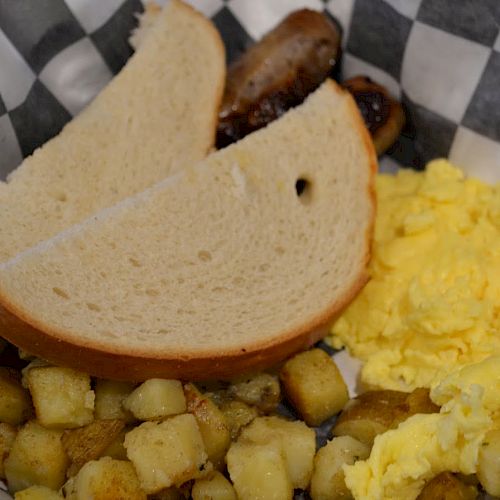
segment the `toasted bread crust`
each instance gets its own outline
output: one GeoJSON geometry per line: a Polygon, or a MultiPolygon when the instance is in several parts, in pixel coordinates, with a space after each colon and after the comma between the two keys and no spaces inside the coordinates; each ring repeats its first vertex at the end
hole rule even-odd
{"type": "Polygon", "coordinates": [[[152,378],[172,378],[184,380],[230,379],[236,375],[270,367],[295,353],[308,348],[327,334],[330,324],[341,311],[352,301],[368,280],[367,274],[363,271],[342,299],[336,302],[322,315],[312,320],[301,330],[286,332],[277,340],[266,345],[262,344],[236,351],[198,353],[191,355],[172,357],[169,353],[155,352],[148,357],[132,353],[106,351],[92,345],[74,344],[60,338],[53,332],[44,331],[44,327],[32,318],[25,320],[21,319],[22,313],[14,314],[2,298],[5,307],[0,307],[0,323],[7,339],[22,349],[58,365],[67,366],[98,377],[128,381],[140,381],[152,378]]]}
{"type": "MultiPolygon", "coordinates": [[[[238,374],[269,367],[299,351],[307,348],[326,335],[332,322],[354,298],[368,280],[367,265],[370,257],[375,215],[375,175],[377,171],[377,159],[373,143],[353,99],[349,95],[348,100],[356,126],[361,137],[369,160],[369,171],[368,196],[373,211],[365,236],[365,250],[363,258],[358,267],[358,274],[345,293],[321,313],[312,318],[304,325],[298,329],[284,332],[267,343],[262,342],[223,352],[213,350],[199,351],[157,352],[139,353],[125,347],[120,350],[104,349],[90,342],[75,344],[64,339],[64,332],[57,332],[33,317],[29,317],[0,291],[0,327],[5,338],[25,350],[54,363],[67,366],[101,377],[119,380],[138,381],[156,377],[189,380],[228,379],[238,374]]],[[[332,91],[347,93],[331,82],[332,91]]]]}

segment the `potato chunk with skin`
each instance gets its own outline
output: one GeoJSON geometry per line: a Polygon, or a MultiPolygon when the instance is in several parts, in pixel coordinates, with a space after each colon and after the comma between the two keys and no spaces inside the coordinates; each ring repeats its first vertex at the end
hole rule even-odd
{"type": "Polygon", "coordinates": [[[297,355],[287,361],[281,370],[280,377],[287,397],[306,423],[312,426],[317,426],[330,417],[338,413],[344,406],[349,398],[347,387],[337,366],[327,353],[319,349],[313,349],[297,355]]]}
{"type": "Polygon", "coordinates": [[[146,500],[146,493],[141,489],[137,475],[133,466],[130,462],[126,461],[115,460],[108,457],[104,457],[97,461],[91,461],[85,464],[76,476],[68,481],[64,487],[66,500],[115,500],[119,499],[128,500],[146,500]]]}
{"type": "Polygon", "coordinates": [[[256,408],[239,401],[229,401],[221,404],[220,409],[229,425],[231,438],[233,440],[237,438],[241,429],[247,425],[257,417],[258,417],[258,411],[256,408]]]}
{"type": "Polygon", "coordinates": [[[141,420],[152,420],[186,412],[186,402],[181,382],[176,380],[156,379],[149,379],[134,390],[123,402],[123,407],[128,410],[137,418],[141,420]]]}
{"type": "Polygon", "coordinates": [[[281,399],[280,385],[277,377],[271,375],[266,373],[261,373],[256,375],[245,377],[232,383],[228,389],[229,395],[247,404],[255,406],[264,413],[270,412],[276,409],[281,399]]]}
{"type": "Polygon", "coordinates": [[[186,384],[184,388],[187,404],[188,411],[194,415],[198,424],[208,457],[215,467],[223,465],[224,457],[229,447],[231,438],[230,434],[229,425],[224,415],[219,409],[207,396],[203,396],[193,384],[186,384]]]}
{"type": "Polygon", "coordinates": [[[461,481],[454,475],[448,472],[444,472],[436,476],[427,483],[417,498],[420,500],[474,500],[477,498],[478,492],[475,486],[467,485],[461,481]]]}
{"type": "Polygon", "coordinates": [[[181,490],[177,488],[172,487],[170,488],[164,489],[157,493],[148,496],[148,500],[186,500],[191,498],[189,491],[185,495],[181,490]]]}
{"type": "Polygon", "coordinates": [[[483,487],[491,496],[500,497],[500,427],[489,431],[486,435],[479,452],[477,476],[483,487]]]}
{"type": "Polygon", "coordinates": [[[314,470],[311,481],[310,493],[312,500],[326,500],[349,499],[353,498],[345,483],[342,465],[347,464],[351,465],[358,460],[366,459],[370,455],[370,450],[367,446],[353,438],[348,436],[341,436],[330,441],[318,451],[314,459],[314,470]]]}
{"type": "Polygon", "coordinates": [[[286,464],[279,445],[272,443],[262,445],[239,441],[232,444],[227,454],[226,459],[228,470],[239,500],[254,500],[258,499],[275,500],[291,500],[293,495],[293,487],[288,474],[286,464]]]}
{"type": "Polygon", "coordinates": [[[66,469],[68,465],[68,459],[61,443],[62,432],[45,428],[35,421],[30,421],[18,431],[9,454],[4,463],[5,473],[9,488],[13,493],[33,485],[41,485],[56,490],[60,488],[64,482],[66,469]]]}
{"type": "Polygon", "coordinates": [[[417,388],[411,393],[389,390],[369,391],[349,401],[337,420],[332,430],[334,436],[349,435],[372,447],[375,436],[397,426],[409,417],[418,413],[430,413],[439,412],[439,407],[433,403],[429,396],[429,389],[417,388]]]}
{"type": "Polygon", "coordinates": [[[206,478],[196,480],[193,486],[191,494],[193,500],[237,500],[236,493],[232,484],[218,471],[214,471],[206,478]]]}
{"type": "Polygon", "coordinates": [[[241,433],[240,440],[244,440],[259,444],[265,444],[273,440],[277,440],[279,442],[293,488],[300,489],[306,489],[309,484],[313,470],[313,461],[316,449],[316,440],[314,431],[306,426],[302,421],[288,421],[278,417],[258,417],[247,427],[241,433]]]}
{"type": "Polygon", "coordinates": [[[24,377],[32,397],[37,419],[42,425],[48,428],[73,428],[83,426],[93,421],[94,394],[90,386],[90,376],[86,374],[67,368],[46,366],[32,368],[26,371],[24,377]]]}
{"type": "Polygon", "coordinates": [[[0,367],[0,422],[7,423],[13,425],[18,425],[24,422],[30,416],[31,410],[31,406],[29,394],[21,385],[19,373],[12,369],[0,367]]]}
{"type": "Polygon", "coordinates": [[[134,384],[126,382],[113,381],[101,379],[96,382],[95,389],[95,410],[94,415],[96,419],[118,419],[130,423],[134,422],[136,419],[129,411],[124,409],[122,405],[123,401],[129,396],[134,389],[134,384]]]}
{"type": "Polygon", "coordinates": [[[124,428],[113,440],[106,448],[102,453],[101,456],[107,456],[119,460],[127,460],[127,456],[126,451],[124,447],[124,443],[125,435],[132,429],[128,428],[124,428]]]}
{"type": "Polygon", "coordinates": [[[62,444],[71,462],[67,472],[68,477],[75,475],[86,462],[100,458],[106,449],[120,433],[124,427],[124,422],[119,420],[96,420],[84,427],[72,430],[65,431],[62,436],[62,444]]]}
{"type": "Polygon", "coordinates": [[[5,423],[0,423],[0,479],[5,479],[4,465],[4,461],[8,455],[14,441],[17,431],[14,427],[9,424],[5,423]]]}
{"type": "Polygon", "coordinates": [[[64,498],[56,491],[48,488],[44,486],[40,486],[36,485],[20,491],[15,494],[15,500],[61,500],[64,498]]]}
{"type": "Polygon", "coordinates": [[[202,437],[194,415],[189,414],[183,414],[168,419],[162,422],[146,422],[126,434],[124,445],[127,451],[127,455],[134,465],[142,487],[147,493],[154,493],[173,485],[177,486],[189,480],[201,477],[209,467],[202,437]]]}

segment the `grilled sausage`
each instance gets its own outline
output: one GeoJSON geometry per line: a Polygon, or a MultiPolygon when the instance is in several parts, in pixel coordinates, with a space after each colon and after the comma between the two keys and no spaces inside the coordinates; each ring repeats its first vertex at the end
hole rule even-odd
{"type": "Polygon", "coordinates": [[[391,97],[386,89],[365,76],[358,76],[343,82],[343,86],[352,94],[355,99],[374,142],[377,153],[379,155],[383,154],[397,139],[405,122],[405,116],[401,104],[391,97]]]}
{"type": "Polygon", "coordinates": [[[259,42],[254,45],[234,63],[229,67],[225,93],[219,117],[217,145],[220,148],[243,137],[249,133],[264,126],[284,113],[288,109],[301,103],[308,94],[318,87],[323,80],[338,68],[341,51],[341,37],[336,25],[321,13],[306,9],[293,12],[288,16],[259,42]]]}

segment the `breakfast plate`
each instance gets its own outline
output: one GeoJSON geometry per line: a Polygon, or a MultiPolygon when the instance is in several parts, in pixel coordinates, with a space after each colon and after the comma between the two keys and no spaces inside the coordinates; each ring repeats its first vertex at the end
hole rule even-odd
{"type": "MultiPolygon", "coordinates": [[[[500,35],[496,8],[479,3],[468,7],[454,4],[442,2],[438,5],[424,0],[414,2],[345,0],[291,2],[287,1],[191,0],[192,4],[213,20],[225,43],[229,63],[235,60],[294,9],[307,8],[324,11],[342,32],[342,81],[363,74],[383,85],[393,97],[402,102],[407,119],[400,136],[380,159],[380,172],[395,174],[409,167],[421,172],[430,160],[444,156],[468,175],[492,184],[500,180],[500,92],[497,81],[500,64],[500,35]]],[[[23,0],[0,7],[0,62],[3,76],[0,75],[0,173],[3,179],[27,156],[57,133],[93,99],[120,70],[133,52],[127,40],[137,22],[136,17],[143,8],[139,1],[129,0],[95,3],[88,1],[59,0],[49,9],[30,3],[28,10],[23,0]]],[[[348,354],[345,344],[360,354],[364,348],[348,344],[349,329],[342,324],[334,333],[337,339],[319,343],[321,348],[331,354],[343,375],[352,398],[359,392],[361,362],[348,354]]],[[[382,380],[393,360],[377,360],[379,370],[369,381],[382,380]]],[[[408,231],[421,231],[429,221],[407,219],[408,231]]],[[[398,373],[407,376],[407,367],[402,366],[383,381],[387,389],[398,373]]],[[[323,443],[331,426],[331,420],[317,431],[323,443]]],[[[433,322],[440,312],[430,311],[427,322],[433,322]]],[[[444,166],[437,175],[456,175],[444,166]]],[[[447,196],[441,192],[432,194],[437,198],[447,196]]],[[[393,264],[398,255],[386,257],[393,264]]],[[[470,315],[456,315],[465,322],[470,315]]],[[[366,313],[362,307],[352,315],[366,313]]],[[[0,499],[11,498],[0,491],[0,499]]],[[[421,304],[429,298],[420,295],[421,304]]]]}

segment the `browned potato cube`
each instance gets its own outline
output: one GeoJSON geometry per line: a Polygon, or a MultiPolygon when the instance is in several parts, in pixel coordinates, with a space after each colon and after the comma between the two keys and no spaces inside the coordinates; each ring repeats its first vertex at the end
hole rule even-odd
{"type": "Polygon", "coordinates": [[[286,395],[292,404],[308,425],[317,426],[340,411],[349,399],[348,390],[340,372],[334,362],[327,353],[319,349],[313,349],[297,355],[287,361],[281,370],[280,376],[286,395]]]}
{"type": "Polygon", "coordinates": [[[277,377],[265,373],[261,373],[256,375],[245,377],[233,382],[228,389],[228,394],[232,397],[238,399],[247,404],[255,406],[260,410],[265,413],[275,410],[281,400],[280,385],[277,377]]]}
{"type": "Polygon", "coordinates": [[[180,489],[173,487],[164,489],[159,492],[154,494],[148,495],[148,500],[186,500],[190,498],[189,490],[186,494],[180,489]]]}
{"type": "Polygon", "coordinates": [[[375,436],[397,426],[411,415],[418,413],[429,413],[438,412],[439,408],[430,399],[428,389],[417,389],[410,393],[389,390],[369,391],[349,401],[337,420],[332,432],[334,436],[349,435],[371,447],[375,436]]]}
{"type": "Polygon", "coordinates": [[[237,500],[236,493],[232,484],[218,471],[214,471],[206,478],[196,480],[193,486],[191,494],[193,500],[237,500]]]}
{"type": "Polygon", "coordinates": [[[17,351],[19,359],[27,361],[33,361],[38,358],[36,356],[31,354],[27,351],[20,348],[19,347],[17,351]]]}
{"type": "Polygon", "coordinates": [[[258,499],[275,500],[292,500],[293,487],[288,474],[285,461],[279,446],[273,443],[263,445],[238,441],[232,444],[226,456],[228,470],[239,500],[254,500],[258,499]]]}
{"type": "Polygon", "coordinates": [[[240,401],[228,401],[223,403],[220,407],[221,412],[223,413],[229,426],[230,430],[231,439],[236,439],[239,434],[241,429],[255,419],[258,415],[258,410],[254,407],[248,405],[240,401]]]}
{"type": "Polygon", "coordinates": [[[0,479],[5,479],[4,465],[4,461],[8,455],[14,441],[17,431],[14,427],[9,424],[5,423],[0,423],[0,479]]]}
{"type": "Polygon", "coordinates": [[[64,498],[56,491],[48,488],[44,486],[40,486],[32,486],[19,492],[15,493],[15,500],[61,500],[64,498]]]}
{"type": "Polygon", "coordinates": [[[124,428],[114,439],[109,445],[102,453],[101,456],[107,456],[114,459],[119,460],[127,460],[127,456],[124,444],[125,435],[132,429],[128,428],[124,428]]]}
{"type": "Polygon", "coordinates": [[[427,483],[419,495],[417,500],[474,500],[477,498],[478,492],[475,487],[464,483],[451,473],[447,472],[443,472],[435,477],[427,483]]]}
{"type": "Polygon", "coordinates": [[[148,493],[154,493],[171,486],[177,486],[187,481],[201,477],[210,469],[202,437],[195,417],[189,413],[172,417],[162,422],[146,422],[135,428],[126,435],[124,444],[127,451],[128,458],[132,461],[137,472],[142,488],[148,493]]]}
{"type": "Polygon", "coordinates": [[[9,489],[14,492],[27,488],[33,485],[41,485],[56,490],[60,488],[64,482],[68,459],[61,443],[61,431],[45,429],[35,421],[31,421],[19,430],[14,441],[8,457],[4,463],[5,473],[9,489]]]}
{"type": "Polygon", "coordinates": [[[500,497],[500,427],[489,431],[485,437],[479,452],[478,467],[477,475],[483,487],[490,496],[500,497]]]}
{"type": "Polygon", "coordinates": [[[96,420],[83,428],[65,431],[62,437],[62,444],[71,462],[67,472],[68,477],[74,476],[86,462],[100,458],[106,449],[116,438],[124,428],[124,422],[120,420],[96,420]]]}
{"type": "Polygon", "coordinates": [[[408,405],[407,418],[412,415],[417,414],[421,414],[440,413],[440,407],[433,402],[430,398],[430,392],[428,388],[415,388],[411,393],[407,394],[406,404],[408,405]]]}
{"type": "Polygon", "coordinates": [[[316,449],[316,439],[314,431],[306,426],[304,422],[298,421],[288,421],[278,417],[258,417],[242,431],[239,440],[252,442],[256,444],[264,444],[277,440],[287,467],[288,474],[291,482],[294,489],[306,489],[309,484],[313,470],[313,461],[316,449]]]}
{"type": "Polygon", "coordinates": [[[177,380],[161,379],[149,379],[136,388],[123,402],[123,407],[130,412],[137,418],[141,420],[153,420],[183,413],[186,411],[186,401],[181,382],[177,380]]]}
{"type": "Polygon", "coordinates": [[[345,463],[351,465],[358,460],[367,458],[370,454],[370,450],[367,446],[353,438],[348,436],[341,436],[330,441],[318,451],[314,459],[314,471],[312,476],[310,492],[312,500],[330,500],[351,499],[352,496],[345,483],[344,474],[342,467],[345,463]]]}
{"type": "Polygon", "coordinates": [[[24,422],[31,415],[31,406],[29,394],[22,386],[18,372],[12,369],[0,367],[0,422],[7,423],[13,425],[18,425],[24,422]]]}
{"type": "Polygon", "coordinates": [[[38,366],[25,371],[24,378],[30,391],[38,420],[43,426],[50,428],[74,428],[88,424],[93,420],[94,400],[94,394],[90,386],[90,376],[86,374],[68,368],[51,366],[38,366]]]}
{"type": "Polygon", "coordinates": [[[127,398],[134,389],[134,384],[123,382],[100,379],[96,382],[95,389],[95,410],[94,414],[96,419],[118,419],[130,423],[135,422],[135,417],[129,411],[124,409],[122,405],[123,401],[127,398]]]}
{"type": "Polygon", "coordinates": [[[146,500],[146,494],[141,488],[135,471],[133,466],[130,462],[126,461],[115,460],[108,457],[104,457],[97,461],[90,461],[83,466],[76,476],[70,479],[64,487],[66,500],[113,500],[117,499],[130,500],[146,500]]]}
{"type": "Polygon", "coordinates": [[[192,413],[195,417],[202,437],[209,460],[217,467],[221,466],[230,444],[230,434],[229,425],[224,415],[220,410],[208,397],[201,394],[193,384],[186,384],[184,388],[187,404],[188,412],[192,413]]]}

